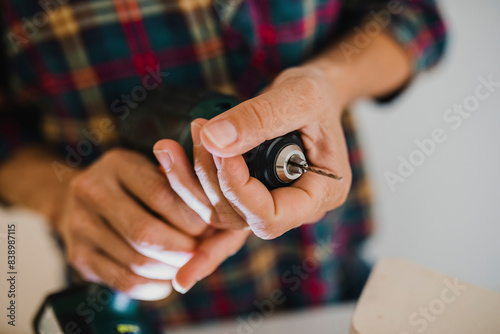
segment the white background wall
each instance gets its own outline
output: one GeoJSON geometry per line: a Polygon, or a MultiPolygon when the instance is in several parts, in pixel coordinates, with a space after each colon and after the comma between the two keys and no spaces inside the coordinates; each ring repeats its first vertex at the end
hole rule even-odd
{"type": "Polygon", "coordinates": [[[440,0],[441,8],[449,26],[450,36],[449,48],[445,60],[435,70],[418,78],[406,93],[394,103],[388,106],[377,106],[367,101],[359,103],[355,108],[369,174],[372,180],[376,201],[376,232],[366,249],[366,256],[371,259],[392,256],[402,257],[447,274],[500,292],[500,87],[455,131],[443,119],[443,113],[455,103],[462,103],[467,96],[473,94],[478,82],[477,77],[492,75],[495,81],[500,82],[500,0],[440,0]],[[432,129],[442,127],[448,138],[443,144],[439,144],[435,153],[428,157],[405,182],[397,185],[395,192],[391,191],[384,177],[386,171],[396,172],[399,164],[398,155],[408,157],[417,147],[413,141],[431,137],[432,129]]]}

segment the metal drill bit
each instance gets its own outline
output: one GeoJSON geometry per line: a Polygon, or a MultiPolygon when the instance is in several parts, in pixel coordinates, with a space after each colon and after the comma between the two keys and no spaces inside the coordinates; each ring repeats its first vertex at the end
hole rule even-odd
{"type": "Polygon", "coordinates": [[[343,181],[343,177],[338,176],[334,174],[325,172],[321,170],[311,167],[304,160],[302,163],[298,163],[295,161],[292,160],[288,161],[288,164],[300,168],[304,172],[309,171],[313,173],[331,178],[341,181],[343,181]]]}

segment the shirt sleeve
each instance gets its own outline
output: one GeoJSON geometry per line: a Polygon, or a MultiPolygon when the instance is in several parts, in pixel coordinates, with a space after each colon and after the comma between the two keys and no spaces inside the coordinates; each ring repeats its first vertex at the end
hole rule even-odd
{"type": "MultiPolygon", "coordinates": [[[[394,8],[394,13],[390,22],[387,27],[387,31],[392,37],[405,51],[409,56],[412,61],[412,69],[416,73],[429,68],[438,63],[444,54],[446,43],[446,28],[437,6],[434,0],[414,0],[410,1],[400,2],[399,7],[394,8]]],[[[392,1],[397,3],[400,1],[392,1]]],[[[391,9],[389,4],[389,10],[391,9]]]]}
{"type": "Polygon", "coordinates": [[[345,0],[339,29],[345,34],[351,32],[369,38],[383,31],[391,36],[405,51],[412,63],[412,70],[414,75],[431,67],[439,62],[445,51],[447,36],[447,29],[435,0],[375,0],[371,1],[353,0],[345,0]]]}
{"type": "Polygon", "coordinates": [[[40,144],[41,138],[39,128],[39,114],[34,109],[26,109],[22,107],[3,107],[6,103],[0,103],[0,164],[16,148],[30,144],[40,144]]]}
{"type": "Polygon", "coordinates": [[[0,163],[15,149],[21,146],[41,142],[40,128],[40,113],[34,108],[29,106],[16,103],[11,90],[9,78],[10,63],[5,52],[5,26],[0,21],[0,32],[2,38],[0,44],[0,163]]]}

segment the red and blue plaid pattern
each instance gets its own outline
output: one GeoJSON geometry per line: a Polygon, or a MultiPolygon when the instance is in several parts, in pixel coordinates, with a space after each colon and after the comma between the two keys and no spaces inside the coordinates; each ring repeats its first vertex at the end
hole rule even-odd
{"type": "MultiPolygon", "coordinates": [[[[415,73],[436,63],[442,55],[445,41],[445,30],[433,0],[400,1],[318,0],[143,0],[2,0],[3,43],[10,75],[5,82],[14,105],[35,106],[0,110],[0,159],[17,147],[30,142],[40,142],[58,149],[64,157],[71,151],[78,154],[82,141],[88,141],[88,133],[101,130],[104,123],[109,131],[101,131],[100,141],[93,144],[89,154],[80,154],[84,163],[89,163],[104,151],[119,144],[119,117],[138,102],[136,87],[144,86],[144,80],[157,79],[158,83],[173,85],[201,85],[211,89],[238,94],[244,98],[253,96],[285,68],[298,65],[344,34],[362,29],[372,13],[398,6],[386,29],[411,57],[415,73]],[[28,119],[40,119],[28,125],[28,119]]],[[[354,278],[367,276],[357,261],[357,249],[370,231],[369,194],[363,173],[360,153],[348,114],[345,115],[345,128],[353,174],[352,190],[346,203],[326,216],[321,222],[296,229],[273,241],[264,241],[252,236],[243,249],[226,261],[215,273],[199,283],[185,295],[174,294],[163,302],[146,304],[164,325],[198,321],[259,310],[258,305],[278,290],[282,295],[279,309],[317,305],[334,301],[356,293],[354,278]]]]}

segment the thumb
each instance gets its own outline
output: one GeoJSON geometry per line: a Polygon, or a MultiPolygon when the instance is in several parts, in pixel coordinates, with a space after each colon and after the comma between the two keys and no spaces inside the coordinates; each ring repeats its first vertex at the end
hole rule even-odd
{"type": "Polygon", "coordinates": [[[205,148],[215,156],[224,157],[231,157],[245,153],[265,141],[280,136],[304,126],[316,115],[312,107],[307,95],[299,85],[283,84],[263,94],[242,103],[208,121],[202,128],[200,132],[200,138],[205,148]]]}

